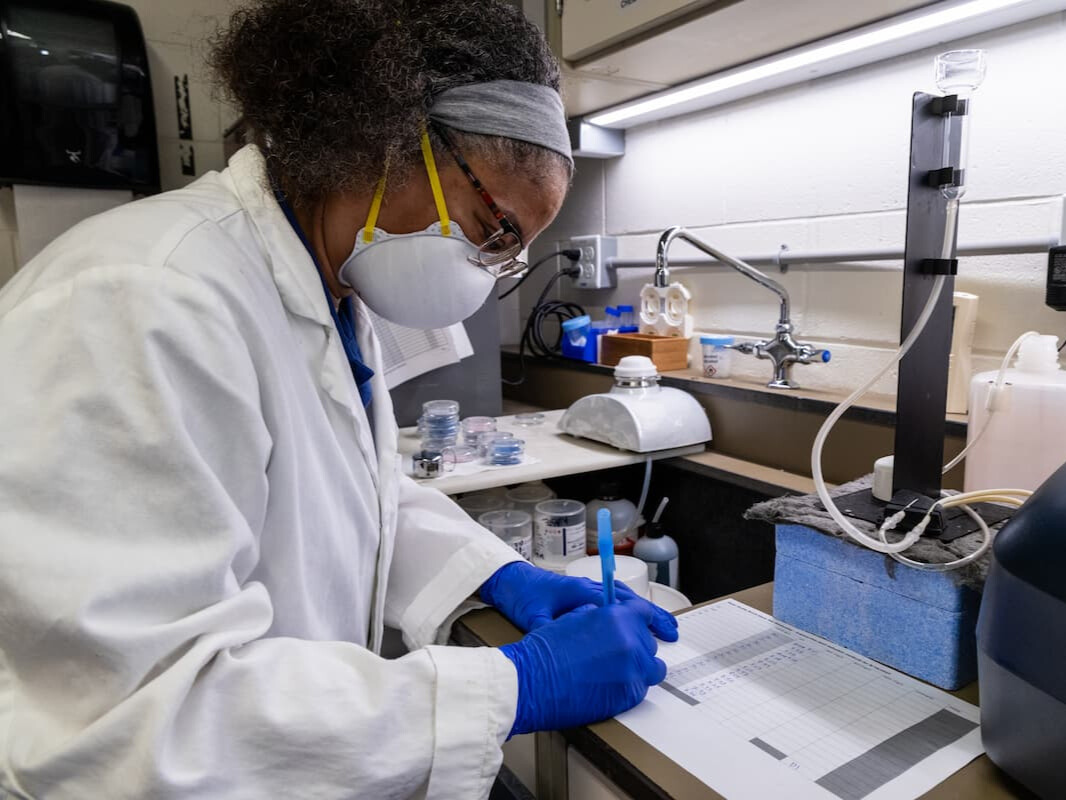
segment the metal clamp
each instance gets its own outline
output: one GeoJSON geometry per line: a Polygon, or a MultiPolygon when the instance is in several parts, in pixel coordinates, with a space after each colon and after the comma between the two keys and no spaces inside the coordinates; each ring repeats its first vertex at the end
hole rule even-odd
{"type": "Polygon", "coordinates": [[[945,116],[951,115],[958,116],[962,116],[968,114],[968,108],[969,104],[967,100],[960,97],[956,94],[939,97],[934,97],[930,102],[929,109],[934,115],[945,116]]]}
{"type": "Polygon", "coordinates": [[[922,259],[920,265],[922,273],[930,275],[957,275],[958,269],[958,259],[939,259],[928,258],[922,259]]]}
{"type": "Polygon", "coordinates": [[[942,188],[948,186],[963,186],[963,171],[954,167],[949,166],[938,169],[929,171],[926,178],[926,184],[932,188],[942,188]]]}

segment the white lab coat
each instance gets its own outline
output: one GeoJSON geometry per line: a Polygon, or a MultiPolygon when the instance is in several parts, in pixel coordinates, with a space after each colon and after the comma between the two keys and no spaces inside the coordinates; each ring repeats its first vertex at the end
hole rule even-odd
{"type": "Polygon", "coordinates": [[[518,556],[435,490],[420,487],[400,473],[396,424],[380,368],[380,348],[360,307],[357,334],[374,377],[371,426],[363,409],[315,268],[268,189],[260,153],[250,147],[238,152],[225,172],[84,221],[50,245],[0,293],[0,787],[17,797],[66,798],[476,798],[486,796],[501,762],[500,746],[513,723],[518,684],[512,663],[497,650],[432,646],[450,617],[489,575],[518,556]],[[393,662],[378,656],[384,624],[400,629],[413,652],[393,662]]]}

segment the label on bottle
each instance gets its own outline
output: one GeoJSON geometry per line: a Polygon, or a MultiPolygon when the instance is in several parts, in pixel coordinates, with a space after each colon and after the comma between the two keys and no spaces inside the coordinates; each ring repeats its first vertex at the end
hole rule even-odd
{"type": "Polygon", "coordinates": [[[569,526],[550,525],[548,519],[541,519],[536,521],[536,530],[533,543],[534,556],[538,559],[549,561],[565,561],[583,555],[586,549],[586,526],[583,521],[569,526]]]}
{"type": "Polygon", "coordinates": [[[527,536],[513,539],[507,543],[527,561],[532,561],[533,548],[532,543],[533,538],[531,534],[527,536]]]}

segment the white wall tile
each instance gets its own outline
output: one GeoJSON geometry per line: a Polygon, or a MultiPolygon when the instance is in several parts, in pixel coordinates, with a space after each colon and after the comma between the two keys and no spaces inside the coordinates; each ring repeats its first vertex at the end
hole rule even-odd
{"type": "MultiPolygon", "coordinates": [[[[605,217],[607,234],[620,236],[619,256],[649,260],[647,268],[620,271],[618,289],[612,292],[564,291],[567,297],[595,307],[633,301],[652,274],[650,265],[661,230],[683,224],[720,249],[739,257],[767,256],[785,244],[792,250],[835,251],[902,248],[904,242],[911,94],[933,88],[932,64],[935,53],[958,47],[982,47],[988,51],[988,78],[974,99],[968,189],[960,215],[960,242],[965,245],[1023,240],[1058,241],[1063,233],[1063,193],[1066,189],[1066,109],[1048,100],[1061,94],[1055,65],[1066,44],[1066,15],[1059,14],[696,114],[627,130],[626,156],[605,164],[605,217]]],[[[801,339],[824,343],[836,353],[832,364],[802,370],[805,385],[844,389],[854,387],[887,359],[898,342],[901,277],[898,272],[793,271],[783,279],[793,296],[794,320],[801,339]]],[[[1043,302],[1045,255],[967,257],[961,260],[957,288],[982,296],[975,346],[990,369],[1018,334],[1030,328],[1066,335],[1066,316],[1047,309],[1043,302]]],[[[677,270],[672,274],[692,289],[698,325],[755,337],[770,334],[776,307],[772,295],[744,278],[718,270],[700,272],[677,270]]],[[[879,391],[894,392],[895,377],[882,380],[879,391]]],[[[568,204],[561,227],[579,219],[568,204]]],[[[762,376],[768,365],[743,367],[762,376]]]]}

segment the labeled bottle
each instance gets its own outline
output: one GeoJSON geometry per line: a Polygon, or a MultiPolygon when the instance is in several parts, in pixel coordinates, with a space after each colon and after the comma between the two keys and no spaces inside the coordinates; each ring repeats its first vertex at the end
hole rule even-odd
{"type": "Polygon", "coordinates": [[[662,522],[649,522],[645,528],[644,536],[637,540],[632,554],[647,564],[650,581],[676,589],[678,584],[679,551],[676,541],[665,533],[662,522]]]}
{"type": "Polygon", "coordinates": [[[534,519],[533,549],[534,563],[547,569],[563,573],[568,562],[586,556],[586,519],[584,502],[566,499],[553,499],[538,503],[535,508],[534,519]]]}

